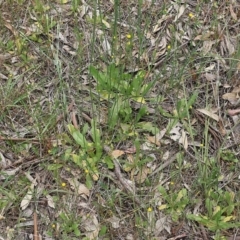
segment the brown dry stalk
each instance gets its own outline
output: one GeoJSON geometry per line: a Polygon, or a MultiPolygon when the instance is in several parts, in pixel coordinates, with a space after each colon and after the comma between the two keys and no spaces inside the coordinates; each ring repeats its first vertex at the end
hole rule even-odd
{"type": "Polygon", "coordinates": [[[234,116],[239,114],[240,113],[240,109],[228,109],[227,112],[230,116],[234,116]]]}
{"type": "Polygon", "coordinates": [[[37,214],[35,211],[33,216],[34,220],[34,240],[39,240],[38,230],[37,219],[37,214]]]}

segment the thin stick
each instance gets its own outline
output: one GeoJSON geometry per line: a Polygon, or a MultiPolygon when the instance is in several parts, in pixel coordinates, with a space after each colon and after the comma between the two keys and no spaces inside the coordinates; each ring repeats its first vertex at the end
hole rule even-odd
{"type": "Polygon", "coordinates": [[[123,187],[124,187],[126,191],[132,195],[134,199],[137,204],[141,205],[141,203],[140,199],[136,196],[135,195],[135,191],[133,187],[131,186],[130,185],[127,181],[122,175],[118,162],[115,159],[113,162],[115,167],[115,171],[114,171],[117,178],[120,182],[123,187]]]}
{"type": "Polygon", "coordinates": [[[34,240],[39,240],[38,230],[37,221],[37,215],[35,211],[33,216],[34,218],[34,240]]]}
{"type": "Polygon", "coordinates": [[[175,154],[169,159],[161,165],[149,175],[152,176],[157,173],[161,171],[167,167],[176,160],[177,156],[177,153],[173,153],[175,154]]]}

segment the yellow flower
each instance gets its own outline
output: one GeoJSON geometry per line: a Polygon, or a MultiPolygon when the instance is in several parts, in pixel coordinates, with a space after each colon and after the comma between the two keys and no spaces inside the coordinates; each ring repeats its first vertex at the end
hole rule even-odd
{"type": "Polygon", "coordinates": [[[168,45],[167,48],[169,51],[171,49],[171,45],[168,45]]]}
{"type": "Polygon", "coordinates": [[[65,185],[67,184],[63,182],[61,185],[63,187],[67,186],[65,185]]]}
{"type": "Polygon", "coordinates": [[[131,34],[127,34],[126,36],[129,40],[130,38],[131,40],[132,36],[131,34]]]}
{"type": "Polygon", "coordinates": [[[152,208],[150,206],[147,210],[148,212],[152,212],[152,208]]]}
{"type": "Polygon", "coordinates": [[[55,228],[57,226],[54,224],[52,224],[52,228],[55,228]]]}
{"type": "Polygon", "coordinates": [[[85,169],[85,173],[88,174],[89,173],[88,169],[85,169]]]}
{"type": "Polygon", "coordinates": [[[194,17],[195,16],[191,13],[189,13],[189,18],[193,19],[194,17]]]}

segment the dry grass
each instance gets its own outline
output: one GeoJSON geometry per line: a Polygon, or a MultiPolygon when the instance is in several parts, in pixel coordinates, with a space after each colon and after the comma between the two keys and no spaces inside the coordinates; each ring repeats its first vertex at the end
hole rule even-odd
{"type": "Polygon", "coordinates": [[[1,1],[0,32],[0,158],[1,173],[0,202],[0,238],[5,239],[40,239],[33,235],[36,228],[42,239],[204,239],[237,239],[240,219],[239,212],[239,187],[240,131],[238,114],[233,117],[230,110],[239,108],[239,95],[240,47],[239,42],[240,14],[238,1],[155,1],[74,1],[10,1],[1,1]],[[82,146],[70,131],[69,123],[86,140],[82,146]],[[95,67],[98,75],[107,71],[102,81],[88,73],[90,65],[95,67]],[[140,87],[152,86],[146,93],[133,83],[139,74],[140,87]],[[99,142],[95,134],[98,129],[101,137],[99,142]],[[133,89],[128,92],[129,86],[133,89]]]}

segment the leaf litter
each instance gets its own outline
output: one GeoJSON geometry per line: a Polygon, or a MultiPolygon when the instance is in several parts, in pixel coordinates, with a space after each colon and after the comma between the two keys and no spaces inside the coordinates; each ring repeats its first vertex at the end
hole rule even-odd
{"type": "MultiPolygon", "coordinates": [[[[239,13],[234,0],[229,5],[220,1],[217,9],[213,3],[203,3],[198,12],[192,1],[170,2],[163,6],[161,2],[144,1],[142,7],[142,43],[138,44],[138,31],[135,21],[139,15],[137,3],[122,2],[119,7],[121,16],[118,22],[114,20],[113,2],[100,3],[101,11],[94,12],[94,8],[89,1],[82,1],[77,7],[68,1],[56,1],[49,6],[44,4],[39,8],[30,4],[28,14],[20,5],[16,4],[16,14],[12,14],[7,2],[1,4],[3,11],[3,27],[0,31],[7,48],[1,47],[0,64],[0,89],[1,93],[0,108],[3,115],[0,125],[1,180],[6,184],[16,181],[16,185],[22,184],[23,172],[29,172],[25,175],[24,193],[17,190],[16,196],[7,196],[13,201],[10,205],[3,201],[4,207],[1,214],[9,224],[1,221],[1,228],[11,239],[17,239],[17,231],[10,237],[9,228],[17,225],[12,215],[18,217],[22,214],[11,209],[12,205],[18,206],[19,211],[33,210],[39,201],[37,208],[41,213],[48,205],[49,213],[43,212],[53,223],[58,211],[67,208],[72,212],[80,215],[82,219],[74,221],[57,219],[60,231],[74,239],[74,230],[71,225],[77,224],[83,235],[91,239],[96,239],[100,234],[109,234],[111,239],[119,239],[120,235],[126,238],[141,239],[141,233],[146,237],[150,234],[157,239],[192,239],[203,235],[202,230],[194,227],[186,221],[182,224],[173,222],[163,209],[159,212],[152,201],[158,185],[158,175],[163,174],[165,179],[160,184],[171,190],[171,170],[179,170],[181,161],[180,154],[183,148],[184,162],[191,163],[191,169],[184,163],[181,183],[175,184],[173,192],[191,184],[197,171],[193,161],[194,147],[201,150],[205,140],[202,134],[206,124],[209,124],[210,143],[214,150],[221,148],[232,151],[233,155],[226,155],[218,160],[239,158],[239,69],[230,58],[237,58],[238,45],[237,30],[239,13]],[[140,70],[154,68],[146,75],[151,83],[156,75],[161,84],[156,81],[148,96],[136,96],[130,108],[135,113],[141,111],[144,104],[149,115],[144,115],[135,130],[129,123],[124,129],[125,136],[121,139],[117,139],[118,127],[111,133],[114,137],[104,136],[111,151],[105,151],[106,159],[100,163],[101,172],[94,184],[84,181],[89,177],[88,170],[76,170],[76,166],[71,166],[69,158],[74,154],[80,156],[79,149],[75,148],[70,138],[62,135],[67,132],[65,126],[72,123],[76,129],[97,117],[104,134],[106,129],[108,110],[111,102],[108,97],[92,106],[89,102],[93,95],[99,96],[95,88],[96,84],[88,75],[91,51],[96,53],[95,63],[102,69],[106,69],[108,61],[116,60],[117,65],[123,64],[128,73],[136,73],[140,70]],[[199,96],[193,106],[184,105],[178,100],[190,96],[194,88],[198,88],[199,96]],[[149,225],[137,220],[132,202],[140,207],[140,216],[145,215],[149,225]],[[186,70],[181,68],[187,59],[187,54],[194,49],[197,54],[186,70]],[[97,211],[96,203],[101,200],[115,205],[111,210],[107,204],[97,211]],[[74,111],[56,103],[60,101],[69,103],[74,100],[74,111]],[[215,10],[219,12],[217,25],[212,28],[211,19],[215,10]],[[96,42],[92,45],[93,20],[96,25],[96,42]],[[126,35],[130,33],[134,36],[129,44],[124,44],[126,35]],[[122,223],[124,218],[136,222],[125,227],[122,223]],[[185,126],[189,115],[194,132],[185,126]],[[153,211],[142,213],[150,203],[154,205],[153,211]],[[79,87],[79,75],[84,75],[84,86],[79,87]],[[193,117],[191,107],[202,114],[193,117]],[[117,27],[114,37],[110,32],[116,22],[117,27]],[[70,188],[61,187],[61,180],[66,181],[70,188]],[[109,171],[108,188],[103,188],[109,171]],[[164,101],[155,101],[158,95],[163,95],[164,101]],[[187,94],[182,92],[178,83],[186,88],[187,94]],[[107,195],[115,188],[118,195],[107,195]],[[42,166],[51,160],[51,167],[47,168],[42,166]],[[178,111],[184,106],[188,108],[185,112],[178,111]],[[57,142],[60,135],[62,144],[52,144],[57,142]],[[132,51],[128,56],[128,46],[132,46],[132,51]],[[16,16],[23,16],[22,21],[16,20],[16,16]],[[102,116],[98,116],[96,109],[100,109],[102,116]],[[112,172],[106,169],[105,163],[110,169],[115,168],[112,172]],[[141,162],[141,166],[134,166],[135,162],[141,162]],[[81,34],[75,34],[77,29],[81,29],[81,34]],[[133,142],[137,139],[141,139],[141,143],[133,142]],[[60,171],[62,180],[56,175],[60,171]],[[97,196],[103,189],[105,194],[97,196]],[[143,19],[151,21],[150,26],[143,19]],[[210,61],[201,62],[205,57],[210,61]],[[169,131],[169,121],[173,125],[169,131]],[[228,136],[223,142],[222,136],[228,136]],[[74,16],[79,16],[75,23],[74,16]],[[158,105],[164,106],[159,111],[158,105]],[[104,227],[109,228],[104,233],[104,227]],[[70,200],[66,202],[66,195],[70,200]],[[149,181],[153,184],[150,188],[149,181]],[[42,19],[38,16],[47,17],[42,19]],[[124,165],[128,161],[129,165],[124,165]]],[[[26,226],[33,226],[32,211],[20,228],[28,233],[33,231],[26,226]]],[[[93,156],[97,148],[89,146],[89,158],[85,159],[85,167],[96,159],[93,156]]],[[[46,221],[44,229],[50,231],[53,236],[59,237],[58,229],[50,228],[46,221]]],[[[224,175],[227,175],[229,165],[222,163],[221,167],[224,175]]],[[[86,129],[85,133],[88,142],[92,141],[90,132],[86,129]]],[[[119,114],[126,115],[125,109],[120,109],[119,114]]],[[[5,198],[5,193],[1,193],[1,199],[5,198]]],[[[215,157],[210,150],[210,158],[215,157]]],[[[185,211],[191,211],[190,207],[185,211]]]]}

